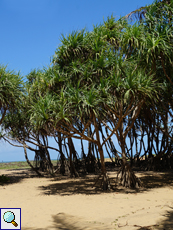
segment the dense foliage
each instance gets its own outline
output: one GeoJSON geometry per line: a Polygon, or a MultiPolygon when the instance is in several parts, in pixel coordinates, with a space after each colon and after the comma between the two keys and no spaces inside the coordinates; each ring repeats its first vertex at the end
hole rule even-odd
{"type": "MultiPolygon", "coordinates": [[[[110,17],[100,25],[94,27],[92,31],[75,31],[68,35],[61,37],[61,44],[55,52],[51,67],[40,70],[34,70],[27,77],[24,99],[13,113],[9,113],[5,120],[3,125],[8,134],[8,139],[13,138],[24,147],[28,163],[26,148],[36,152],[36,166],[30,166],[41,175],[38,169],[46,170],[53,175],[56,171],[51,163],[48,149],[52,148],[58,152],[60,159],[60,172],[64,174],[69,168],[71,175],[78,176],[81,170],[91,172],[101,169],[101,174],[103,189],[110,189],[110,183],[106,171],[104,159],[105,153],[109,155],[113,163],[121,167],[118,173],[120,183],[124,186],[137,187],[141,185],[140,180],[134,175],[131,166],[137,164],[146,169],[155,168],[172,167],[172,113],[172,96],[173,78],[172,74],[173,58],[172,50],[173,40],[172,17],[173,5],[172,1],[156,1],[152,4],[116,21],[114,17],[110,17]],[[73,142],[74,138],[81,140],[81,154],[77,153],[73,142]],[[49,137],[53,137],[57,143],[57,149],[49,146],[49,137]],[[129,17],[137,13],[140,20],[130,21],[129,17]],[[118,152],[112,137],[115,137],[122,151],[118,152]],[[83,140],[88,141],[88,152],[84,151],[83,140]],[[35,148],[28,145],[35,144],[35,148]],[[112,153],[116,160],[111,157],[112,153]]],[[[1,104],[5,103],[1,95],[1,104]]],[[[9,98],[7,103],[11,103],[9,98]]]]}

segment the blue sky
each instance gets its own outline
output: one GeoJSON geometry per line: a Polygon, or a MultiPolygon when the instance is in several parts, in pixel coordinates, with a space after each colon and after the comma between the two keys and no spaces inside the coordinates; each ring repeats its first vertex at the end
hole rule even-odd
{"type": "MultiPolygon", "coordinates": [[[[152,0],[120,0],[122,1],[114,0],[54,0],[0,0],[0,27],[1,31],[0,36],[0,64],[8,65],[9,70],[20,71],[21,75],[26,76],[32,69],[41,68],[50,64],[50,60],[59,44],[60,44],[60,38],[61,34],[67,35],[74,30],[79,30],[85,28],[91,32],[93,25],[99,24],[103,22],[103,20],[112,15],[117,18],[121,17],[138,8],[152,3],[152,0]]],[[[11,146],[1,142],[0,145],[0,161],[11,161],[24,160],[23,150],[11,146]]]]}

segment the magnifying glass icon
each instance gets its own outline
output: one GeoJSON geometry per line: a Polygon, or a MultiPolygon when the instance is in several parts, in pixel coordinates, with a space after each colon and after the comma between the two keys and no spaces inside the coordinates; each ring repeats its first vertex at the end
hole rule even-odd
{"type": "Polygon", "coordinates": [[[15,216],[13,212],[9,211],[8,211],[4,213],[3,218],[6,223],[12,223],[16,228],[18,225],[15,221],[15,216]]]}

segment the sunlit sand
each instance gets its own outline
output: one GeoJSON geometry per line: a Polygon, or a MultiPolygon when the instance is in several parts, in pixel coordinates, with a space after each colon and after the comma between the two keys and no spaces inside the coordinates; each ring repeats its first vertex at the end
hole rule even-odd
{"type": "MultiPolygon", "coordinates": [[[[86,178],[74,179],[61,176],[54,179],[50,178],[38,178],[29,169],[25,170],[20,169],[16,170],[0,170],[0,174],[12,176],[11,182],[0,186],[0,204],[1,208],[21,208],[22,217],[21,222],[23,230],[29,229],[34,230],[48,229],[69,230],[110,229],[138,230],[157,229],[173,229],[173,179],[172,173],[161,173],[145,172],[145,178],[143,172],[137,173],[143,180],[147,184],[147,188],[144,188],[139,191],[133,190],[129,190],[118,187],[113,191],[109,192],[102,192],[101,190],[92,187],[96,176],[87,176],[86,178]]],[[[109,175],[113,182],[116,177],[116,172],[110,172],[109,175]]]]}

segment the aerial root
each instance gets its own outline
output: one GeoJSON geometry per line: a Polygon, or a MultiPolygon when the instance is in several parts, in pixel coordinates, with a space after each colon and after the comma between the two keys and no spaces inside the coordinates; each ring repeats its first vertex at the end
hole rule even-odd
{"type": "Polygon", "coordinates": [[[120,169],[117,174],[117,178],[118,184],[120,184],[125,187],[133,188],[137,188],[142,187],[142,183],[140,179],[137,177],[136,177],[134,173],[128,164],[124,164],[126,165],[122,165],[120,169]]]}
{"type": "Polygon", "coordinates": [[[110,190],[111,186],[109,178],[107,174],[108,173],[105,173],[101,172],[99,176],[97,178],[94,185],[93,186],[93,187],[96,186],[96,185],[98,182],[101,177],[101,186],[103,189],[104,190],[110,190]]]}

